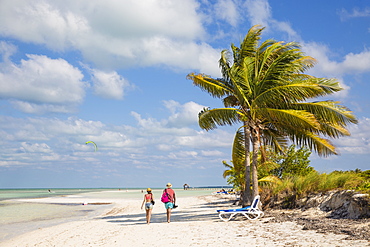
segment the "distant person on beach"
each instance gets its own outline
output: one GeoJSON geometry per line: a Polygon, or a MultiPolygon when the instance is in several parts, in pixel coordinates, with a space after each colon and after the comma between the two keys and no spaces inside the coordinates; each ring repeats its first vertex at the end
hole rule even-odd
{"type": "Polygon", "coordinates": [[[171,214],[172,208],[178,207],[176,205],[175,207],[176,197],[174,190],[170,187],[172,187],[172,184],[167,182],[166,189],[164,189],[161,200],[164,204],[167,212],[167,222],[170,223],[171,214]]]}
{"type": "Polygon", "coordinates": [[[144,199],[141,206],[141,208],[142,210],[145,202],[146,218],[147,225],[148,224],[150,224],[151,217],[151,213],[153,208],[154,202],[154,198],[152,192],[153,191],[149,188],[147,188],[147,194],[144,195],[144,199]]]}

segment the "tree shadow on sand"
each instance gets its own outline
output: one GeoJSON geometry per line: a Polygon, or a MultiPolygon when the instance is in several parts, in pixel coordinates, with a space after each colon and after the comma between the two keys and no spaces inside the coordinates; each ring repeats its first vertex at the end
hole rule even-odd
{"type": "Polygon", "coordinates": [[[227,207],[227,208],[232,207],[238,207],[234,205],[238,200],[232,199],[228,199],[228,198],[222,201],[218,200],[219,201],[212,201],[202,204],[195,205],[192,207],[190,208],[208,209],[212,208],[217,209],[219,209],[227,207]]]}
{"type": "MultiPolygon", "coordinates": [[[[218,200],[216,201],[211,201],[200,204],[195,205],[182,210],[178,208],[172,210],[171,218],[171,222],[209,221],[219,221],[218,212],[215,210],[225,208],[236,207],[232,205],[235,200],[218,200]]],[[[140,213],[136,214],[122,214],[118,215],[108,216],[101,217],[101,219],[107,220],[112,223],[120,223],[126,225],[146,224],[145,213],[140,213]]],[[[151,219],[151,223],[162,223],[167,222],[166,217],[166,212],[160,213],[153,212],[151,219]]]]}
{"type": "MultiPolygon", "coordinates": [[[[173,210],[171,216],[171,222],[178,222],[201,221],[215,221],[219,220],[217,213],[209,213],[211,212],[204,213],[197,211],[181,211],[173,210]]],[[[127,225],[146,224],[145,213],[138,214],[134,214],[120,215],[100,217],[102,219],[109,220],[106,222],[117,223],[121,223],[127,225]]],[[[162,223],[167,222],[166,213],[153,213],[151,219],[151,223],[162,223]]]]}

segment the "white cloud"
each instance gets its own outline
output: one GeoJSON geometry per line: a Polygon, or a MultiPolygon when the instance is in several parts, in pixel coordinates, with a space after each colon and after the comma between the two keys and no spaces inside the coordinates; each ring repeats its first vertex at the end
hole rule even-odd
{"type": "Polygon", "coordinates": [[[313,42],[309,43],[303,43],[302,47],[306,54],[315,58],[318,62],[313,71],[323,74],[334,76],[342,76],[346,74],[353,74],[365,72],[370,72],[370,51],[366,50],[362,52],[357,54],[351,53],[345,55],[342,61],[334,61],[329,58],[333,55],[328,47],[325,45],[313,42]]]}
{"type": "Polygon", "coordinates": [[[247,0],[244,5],[247,11],[250,22],[253,25],[260,25],[267,28],[266,29],[267,32],[272,31],[281,31],[287,34],[290,40],[300,40],[299,36],[291,26],[290,23],[279,21],[273,18],[272,11],[270,6],[268,0],[247,0]]]}
{"type": "Polygon", "coordinates": [[[174,149],[176,147],[173,145],[164,144],[160,144],[156,146],[158,150],[165,151],[170,151],[174,149]]]}
{"type": "Polygon", "coordinates": [[[0,27],[0,33],[5,36],[9,36],[28,42],[32,42],[46,44],[50,47],[58,49],[64,48],[67,35],[68,25],[66,18],[63,17],[58,9],[44,1],[36,1],[32,4],[26,2],[28,1],[17,0],[15,1],[2,1],[0,11],[0,23],[3,23],[0,27]]]}
{"type": "Polygon", "coordinates": [[[130,85],[128,81],[123,78],[116,72],[115,71],[111,72],[106,72],[98,70],[92,70],[92,80],[94,84],[94,86],[93,86],[95,94],[104,98],[112,99],[116,99],[118,100],[123,99],[125,90],[126,88],[130,87],[130,85]]]}
{"type": "Polygon", "coordinates": [[[164,104],[167,109],[169,109],[172,115],[169,117],[168,122],[168,126],[171,127],[175,127],[179,128],[187,126],[194,125],[198,123],[198,113],[205,107],[194,102],[188,102],[182,105],[175,101],[171,100],[169,101],[164,101],[164,104]]]}
{"type": "MultiPolygon", "coordinates": [[[[331,55],[333,55],[328,47],[322,44],[311,42],[304,42],[300,36],[296,32],[289,23],[279,21],[273,18],[271,8],[267,0],[257,0],[255,1],[249,0],[244,3],[249,15],[250,22],[254,25],[259,24],[267,27],[267,31],[272,29],[282,31],[289,35],[289,40],[295,40],[301,42],[303,51],[305,51],[307,55],[314,57],[319,63],[309,72],[313,72],[317,76],[334,77],[339,78],[346,74],[352,74],[360,72],[366,72],[370,71],[370,52],[366,48],[363,52],[356,54],[350,53],[344,56],[343,60],[338,62],[330,59],[331,55]]],[[[366,9],[362,11],[358,10],[354,10],[352,14],[350,14],[344,10],[343,10],[348,16],[357,17],[369,16],[369,9],[366,9]]],[[[344,83],[343,88],[349,88],[344,83]]]]}
{"type": "Polygon", "coordinates": [[[155,119],[151,118],[144,119],[140,114],[135,112],[131,112],[131,115],[135,118],[138,123],[138,125],[142,127],[143,128],[152,128],[150,129],[156,128],[158,129],[162,127],[161,123],[155,119]]]}
{"type": "Polygon", "coordinates": [[[313,71],[317,73],[317,76],[321,76],[324,74],[328,74],[326,75],[332,76],[337,73],[336,68],[337,70],[338,66],[337,62],[329,60],[330,51],[329,48],[325,45],[313,42],[305,42],[307,43],[302,43],[302,49],[306,54],[307,55],[312,57],[316,59],[317,63],[313,69],[310,70],[313,71]]]}
{"type": "Polygon", "coordinates": [[[268,26],[269,23],[272,17],[271,10],[271,8],[267,0],[247,0],[244,5],[247,9],[248,14],[250,21],[252,25],[257,25],[268,26]]]}
{"type": "Polygon", "coordinates": [[[160,1],[156,0],[148,2],[144,2],[132,0],[119,1],[109,0],[108,1],[91,3],[81,2],[79,8],[69,9],[71,11],[79,12],[80,15],[86,16],[90,24],[94,31],[106,34],[112,37],[122,37],[126,36],[133,37],[149,37],[155,34],[159,34],[172,37],[179,39],[192,39],[201,37],[204,32],[200,19],[196,12],[199,4],[195,1],[183,1],[179,0],[167,1],[160,1]],[[91,7],[86,10],[81,7],[91,7]]]}
{"type": "Polygon", "coordinates": [[[38,104],[22,101],[15,100],[11,100],[10,102],[13,107],[25,113],[36,114],[42,114],[50,112],[57,113],[68,113],[76,111],[73,109],[75,109],[74,105],[65,105],[45,104],[38,104]]]}
{"type": "Polygon", "coordinates": [[[290,23],[286,22],[276,21],[277,20],[272,20],[271,23],[272,29],[275,29],[283,32],[287,34],[288,35],[288,39],[291,40],[296,41],[300,41],[301,39],[301,38],[297,32],[291,27],[290,23]]]}
{"type": "Polygon", "coordinates": [[[219,129],[218,129],[211,132],[206,132],[202,131],[198,132],[197,133],[196,135],[178,136],[175,139],[177,144],[181,146],[209,149],[210,148],[222,147],[226,148],[231,147],[234,135],[234,133],[230,133],[226,131],[219,129]]]}
{"type": "Polygon", "coordinates": [[[62,59],[51,59],[45,56],[31,55],[27,55],[28,60],[21,60],[20,65],[9,63],[4,63],[0,71],[0,97],[7,99],[15,100],[14,103],[18,108],[27,112],[37,112],[46,111],[65,112],[72,111],[74,105],[81,103],[85,94],[85,84],[82,80],[83,76],[79,69],[75,68],[66,61],[62,59]]]}
{"type": "Polygon", "coordinates": [[[224,156],[224,153],[223,153],[218,150],[205,150],[200,153],[204,156],[214,157],[217,156],[224,156]]]}
{"type": "Polygon", "coordinates": [[[135,63],[140,63],[141,66],[150,66],[158,64],[164,64],[174,69],[179,68],[187,71],[197,69],[204,73],[216,76],[220,76],[220,71],[218,67],[218,60],[220,56],[220,51],[213,48],[209,45],[205,43],[188,42],[180,41],[176,41],[164,36],[154,36],[143,41],[140,54],[136,54],[141,58],[141,62],[135,61],[135,63]]]}
{"type": "MultiPolygon", "coordinates": [[[[330,49],[325,45],[313,42],[304,42],[300,36],[296,32],[289,23],[279,21],[273,18],[271,8],[267,0],[257,0],[255,1],[249,0],[245,2],[250,21],[253,25],[258,24],[266,27],[267,31],[272,30],[276,31],[277,30],[288,34],[290,40],[300,41],[303,51],[305,51],[307,55],[314,57],[319,63],[309,72],[313,72],[316,76],[333,77],[339,78],[346,74],[352,74],[360,72],[366,72],[370,71],[370,52],[366,48],[363,52],[356,54],[350,53],[344,56],[343,60],[338,62],[329,58],[332,56],[330,49]]],[[[353,17],[368,16],[369,10],[366,9],[362,11],[358,10],[354,10],[352,14],[350,14],[344,10],[343,11],[349,16],[353,17]]],[[[344,89],[349,87],[347,85],[343,84],[344,89]]]]}
{"type": "Polygon", "coordinates": [[[348,19],[353,18],[366,17],[370,17],[370,7],[367,7],[363,9],[355,8],[350,13],[349,11],[345,9],[341,9],[338,13],[342,21],[346,21],[348,19]]]}
{"type": "Polygon", "coordinates": [[[348,128],[351,134],[351,136],[347,137],[343,137],[339,139],[333,141],[333,142],[339,149],[340,153],[361,154],[370,154],[370,118],[362,118],[357,125],[352,125],[348,128]]]}
{"type": "Polygon", "coordinates": [[[239,13],[237,9],[238,8],[235,3],[231,0],[219,0],[214,6],[215,11],[215,15],[220,19],[224,20],[234,27],[236,26],[240,17],[239,18],[239,13]]]}
{"type": "Polygon", "coordinates": [[[174,159],[192,158],[196,158],[198,155],[198,153],[194,151],[181,151],[174,153],[170,153],[168,156],[169,158],[174,159]]]}
{"type": "Polygon", "coordinates": [[[350,53],[345,56],[344,60],[341,64],[340,72],[341,71],[343,72],[341,73],[356,74],[354,73],[370,72],[370,51],[366,50],[362,52],[357,54],[350,53]]]}
{"type": "Polygon", "coordinates": [[[149,118],[144,118],[138,113],[131,114],[136,118],[137,122],[134,126],[116,126],[106,125],[99,121],[87,121],[76,118],[61,119],[55,118],[20,118],[0,116],[0,134],[3,138],[0,143],[3,147],[0,151],[0,157],[4,158],[4,154],[12,154],[6,156],[6,165],[19,164],[15,160],[28,161],[32,159],[37,165],[37,161],[48,162],[56,159],[75,163],[81,160],[98,163],[102,161],[98,157],[102,156],[114,163],[124,160],[131,163],[139,161],[143,164],[156,163],[165,161],[171,163],[167,158],[171,156],[174,160],[189,159],[189,165],[201,162],[206,157],[216,156],[225,159],[229,158],[218,149],[229,150],[234,134],[220,129],[209,132],[193,130],[199,105],[193,102],[188,102],[182,105],[174,101],[164,102],[169,113],[167,118],[163,119],[149,118]],[[98,152],[93,152],[91,146],[84,143],[90,140],[94,141],[98,146],[98,152]],[[182,126],[168,126],[169,121],[174,123],[180,121],[182,126]],[[195,114],[195,119],[190,115],[195,114]],[[179,112],[186,116],[180,116],[179,112]]]}
{"type": "Polygon", "coordinates": [[[178,147],[197,148],[223,147],[226,148],[230,146],[234,137],[234,133],[229,133],[221,129],[219,129],[209,132],[201,131],[197,131],[191,128],[198,124],[198,113],[204,107],[194,102],[188,102],[182,105],[176,101],[170,100],[172,101],[164,101],[164,105],[170,112],[170,116],[166,119],[159,120],[154,118],[149,117],[145,119],[139,113],[132,112],[132,115],[136,118],[139,128],[136,130],[147,135],[155,137],[155,140],[150,140],[146,139],[146,142],[151,142],[156,143],[157,148],[161,150],[167,150],[174,146],[178,147]]]}
{"type": "Polygon", "coordinates": [[[313,42],[308,43],[302,43],[302,50],[308,55],[315,58],[317,60],[317,64],[307,73],[320,77],[328,77],[335,78],[341,83],[341,87],[346,89],[334,95],[337,97],[343,98],[347,96],[349,92],[350,88],[347,84],[342,78],[346,75],[355,75],[361,73],[370,72],[370,52],[367,50],[357,54],[349,53],[343,57],[342,61],[336,61],[329,58],[334,55],[326,45],[321,44],[313,42]]]}
{"type": "Polygon", "coordinates": [[[33,144],[29,143],[23,142],[22,141],[20,150],[25,151],[23,152],[40,153],[51,153],[52,151],[48,145],[44,143],[35,143],[33,144]]]}
{"type": "Polygon", "coordinates": [[[5,63],[9,63],[9,57],[14,54],[17,50],[16,46],[13,45],[3,41],[0,41],[0,54],[2,54],[3,60],[5,63]]]}
{"type": "Polygon", "coordinates": [[[345,82],[342,77],[345,71],[340,69],[341,65],[337,62],[330,59],[331,51],[327,46],[313,42],[306,43],[304,41],[302,44],[302,49],[307,55],[312,57],[317,60],[317,64],[306,73],[318,77],[336,78],[340,83],[341,86],[344,90],[334,94],[333,96],[339,98],[346,98],[349,93],[350,88],[345,82]]]}
{"type": "MultiPolygon", "coordinates": [[[[164,64],[174,68],[189,69],[205,69],[206,73],[218,73],[217,64],[211,65],[202,65],[205,61],[204,56],[216,53],[213,49],[202,42],[206,36],[202,23],[204,17],[197,13],[199,5],[196,1],[191,0],[187,1],[178,0],[168,1],[161,1],[157,0],[148,2],[129,0],[122,1],[108,0],[103,2],[93,1],[57,0],[53,1],[37,0],[30,2],[26,0],[5,0],[0,2],[0,34],[6,37],[12,37],[27,42],[45,45],[54,50],[78,50],[89,60],[101,68],[117,68],[125,66],[146,66],[164,64]]],[[[232,9],[229,5],[228,12],[236,15],[232,9]]],[[[235,19],[229,21],[235,23],[235,19]]]]}
{"type": "Polygon", "coordinates": [[[215,78],[220,78],[221,74],[220,70],[218,66],[218,61],[220,57],[221,50],[217,50],[211,47],[210,45],[203,43],[199,55],[199,69],[201,72],[211,76],[215,78]]]}

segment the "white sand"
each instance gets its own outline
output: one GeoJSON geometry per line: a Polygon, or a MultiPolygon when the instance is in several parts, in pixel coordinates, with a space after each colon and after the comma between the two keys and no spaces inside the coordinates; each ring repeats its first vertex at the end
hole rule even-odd
{"type": "MultiPolygon", "coordinates": [[[[231,207],[229,202],[226,198],[219,195],[214,196],[179,198],[177,202],[179,208],[173,210],[171,223],[167,223],[164,205],[158,200],[154,208],[151,224],[147,225],[145,221],[145,212],[140,209],[142,200],[129,200],[115,199],[114,207],[106,212],[102,216],[87,220],[75,221],[47,228],[42,228],[14,238],[0,244],[3,247],[54,246],[60,247],[71,246],[156,246],[164,247],[169,246],[304,246],[370,246],[370,242],[363,240],[344,240],[347,235],[323,234],[308,230],[302,230],[303,227],[293,222],[271,223],[267,217],[253,222],[241,217],[225,223],[219,219],[216,210],[231,207]]],[[[58,202],[69,203],[77,202],[75,198],[58,198],[58,202]]],[[[33,201],[56,203],[55,198],[45,198],[43,199],[34,199],[33,201]]],[[[99,200],[89,199],[89,202],[112,202],[108,200],[99,200]]]]}

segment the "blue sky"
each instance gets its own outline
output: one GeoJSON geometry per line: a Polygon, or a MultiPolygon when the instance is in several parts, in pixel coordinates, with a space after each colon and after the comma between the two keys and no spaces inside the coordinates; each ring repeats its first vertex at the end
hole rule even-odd
{"type": "Polygon", "coordinates": [[[215,1],[199,0],[156,0],[148,1],[126,0],[119,1],[33,0],[1,0],[0,7],[0,188],[110,187],[162,187],[169,181],[177,188],[187,183],[193,186],[224,185],[222,160],[229,161],[233,136],[238,126],[224,127],[208,132],[201,130],[197,123],[197,114],[204,107],[222,107],[221,102],[194,86],[185,76],[190,72],[202,72],[219,78],[218,60],[221,50],[230,48],[231,43],[238,45],[252,25],[259,24],[266,27],[262,38],[299,42],[306,53],[319,61],[308,73],[315,76],[338,78],[344,90],[331,97],[352,109],[360,123],[349,127],[352,136],[333,141],[341,155],[322,158],[311,155],[311,165],[321,173],[335,170],[370,169],[370,98],[370,3],[364,0],[342,1],[234,0],[215,1]],[[84,142],[92,140],[99,146],[95,153],[93,146],[84,142]]]}

